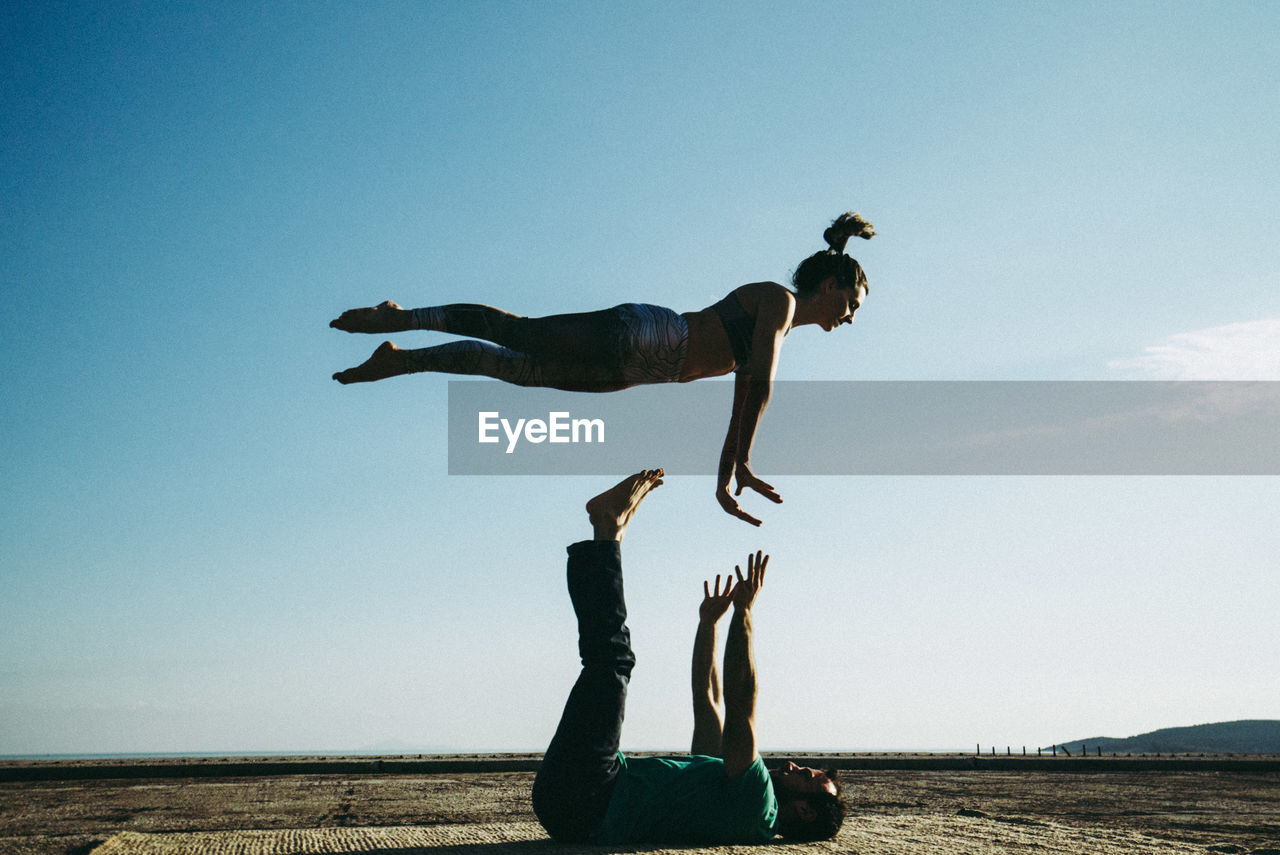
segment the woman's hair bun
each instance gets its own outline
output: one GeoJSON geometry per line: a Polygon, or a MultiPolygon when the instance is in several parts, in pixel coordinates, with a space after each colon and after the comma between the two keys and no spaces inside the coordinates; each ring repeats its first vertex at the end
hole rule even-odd
{"type": "Polygon", "coordinates": [[[855,236],[865,239],[869,239],[875,235],[874,227],[858,213],[850,211],[841,215],[824,231],[824,238],[833,253],[843,253],[848,238],[855,236]]]}

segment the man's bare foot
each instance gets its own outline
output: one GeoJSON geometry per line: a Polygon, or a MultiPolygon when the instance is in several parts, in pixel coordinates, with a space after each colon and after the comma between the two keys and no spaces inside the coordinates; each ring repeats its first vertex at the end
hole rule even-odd
{"type": "Polygon", "coordinates": [[[329,327],[353,333],[384,333],[405,331],[410,329],[411,312],[388,300],[372,307],[352,309],[344,312],[336,319],[330,322],[329,327]]]}
{"type": "Polygon", "coordinates": [[[664,469],[645,470],[625,478],[613,487],[589,500],[585,505],[596,540],[612,540],[621,541],[628,525],[643,499],[654,489],[663,483],[664,469]]]}
{"type": "Polygon", "coordinates": [[[405,351],[388,341],[380,345],[366,362],[360,365],[334,374],[332,378],[343,384],[374,381],[401,374],[408,373],[408,368],[404,355],[405,351]]]}

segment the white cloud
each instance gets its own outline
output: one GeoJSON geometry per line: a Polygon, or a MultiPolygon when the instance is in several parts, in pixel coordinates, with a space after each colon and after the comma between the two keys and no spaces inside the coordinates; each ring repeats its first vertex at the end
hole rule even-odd
{"type": "Polygon", "coordinates": [[[1142,355],[1108,362],[1108,368],[1121,373],[1130,379],[1153,380],[1280,380],[1280,317],[1231,324],[1173,335],[1162,342],[1144,348],[1142,355]]]}

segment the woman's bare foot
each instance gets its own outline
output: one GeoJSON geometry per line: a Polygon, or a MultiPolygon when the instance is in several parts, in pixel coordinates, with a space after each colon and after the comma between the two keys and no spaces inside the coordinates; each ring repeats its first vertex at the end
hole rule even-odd
{"type": "Polygon", "coordinates": [[[405,331],[410,329],[411,312],[388,300],[372,307],[352,309],[344,312],[336,319],[330,322],[329,327],[353,333],[384,333],[405,331]]]}
{"type": "Polygon", "coordinates": [[[628,525],[643,499],[654,489],[663,483],[664,469],[642,471],[623,479],[617,485],[589,500],[585,505],[596,540],[612,540],[621,541],[628,525]]]}
{"type": "Polygon", "coordinates": [[[360,365],[334,374],[332,378],[343,384],[374,381],[401,374],[408,373],[408,367],[404,355],[405,351],[388,341],[380,345],[366,362],[360,365]]]}

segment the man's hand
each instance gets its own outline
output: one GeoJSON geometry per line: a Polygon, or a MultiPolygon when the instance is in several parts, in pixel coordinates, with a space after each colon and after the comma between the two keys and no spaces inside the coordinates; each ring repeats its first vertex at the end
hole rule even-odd
{"type": "Polygon", "coordinates": [[[745,578],[740,567],[735,567],[736,583],[730,595],[734,605],[734,614],[731,620],[724,655],[724,686],[725,714],[722,741],[726,776],[731,780],[738,778],[751,766],[757,755],[754,716],[757,688],[755,666],[751,640],[753,619],[751,609],[757,594],[763,583],[769,557],[759,551],[749,556],[745,578]]]}
{"type": "Polygon", "coordinates": [[[728,513],[755,526],[761,526],[761,520],[757,519],[741,509],[735,499],[730,495],[728,485],[718,487],[716,495],[717,500],[723,509],[728,513]]]}
{"type": "Polygon", "coordinates": [[[708,581],[704,581],[704,598],[699,608],[699,616],[701,621],[715,624],[727,610],[732,601],[732,594],[734,585],[732,576],[726,578],[723,593],[720,589],[721,577],[718,573],[715,579],[715,586],[713,591],[708,581]]]}
{"type": "Polygon", "coordinates": [[[753,556],[749,554],[747,576],[743,576],[740,566],[735,566],[735,574],[737,578],[737,583],[732,590],[732,598],[735,609],[739,611],[748,611],[752,606],[756,596],[763,584],[769,557],[758,550],[753,556]]]}
{"type": "Polygon", "coordinates": [[[739,462],[735,466],[735,478],[737,486],[734,496],[740,496],[745,489],[752,489],[775,503],[782,503],[782,498],[773,486],[755,476],[750,470],[746,463],[739,462]]]}

